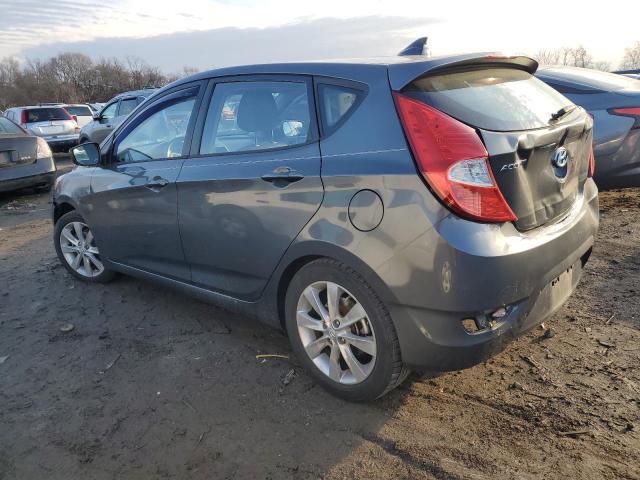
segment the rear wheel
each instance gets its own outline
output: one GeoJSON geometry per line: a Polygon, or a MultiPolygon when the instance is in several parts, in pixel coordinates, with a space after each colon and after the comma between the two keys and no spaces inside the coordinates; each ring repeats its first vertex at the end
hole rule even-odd
{"type": "Polygon", "coordinates": [[[367,401],[380,397],[401,383],[409,372],[403,366],[396,332],[384,303],[360,275],[342,263],[327,258],[308,263],[293,277],[288,289],[286,299],[286,326],[293,350],[307,369],[322,386],[339,397],[354,401],[367,401]]]}
{"type": "Polygon", "coordinates": [[[54,243],[59,259],[68,271],[76,278],[90,282],[106,282],[114,278],[114,273],[106,268],[103,262],[93,233],[80,214],[75,211],[71,211],[62,216],[56,223],[54,231],[54,243]]]}

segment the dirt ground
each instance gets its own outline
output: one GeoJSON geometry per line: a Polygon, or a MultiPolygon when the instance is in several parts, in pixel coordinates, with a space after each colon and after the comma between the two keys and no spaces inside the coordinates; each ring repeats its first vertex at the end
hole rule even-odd
{"type": "Polygon", "coordinates": [[[584,277],[568,304],[546,323],[556,334],[549,339],[537,328],[489,362],[470,369],[429,378],[412,377],[398,389],[373,404],[348,404],[327,394],[291,359],[256,359],[256,354],[291,354],[287,340],[280,332],[158,286],[123,277],[108,285],[88,285],[74,280],[57,262],[51,238],[49,195],[22,194],[0,195],[0,479],[65,479],[179,478],[192,479],[261,478],[397,479],[408,478],[466,479],[529,478],[596,479],[640,478],[640,190],[605,192],[601,196],[602,225],[599,239],[584,277]],[[67,333],[60,329],[69,322],[75,327],[67,333]]]}

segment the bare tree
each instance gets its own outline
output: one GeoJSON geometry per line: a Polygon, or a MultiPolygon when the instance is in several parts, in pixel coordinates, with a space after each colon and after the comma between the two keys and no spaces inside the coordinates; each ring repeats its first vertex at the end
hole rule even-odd
{"type": "Polygon", "coordinates": [[[21,64],[14,58],[5,58],[0,61],[0,109],[5,109],[11,106],[49,102],[79,103],[98,101],[107,101],[115,95],[124,91],[143,88],[147,86],[162,86],[171,81],[196,72],[195,68],[185,67],[182,72],[168,76],[164,74],[156,67],[148,65],[143,59],[128,57],[124,62],[114,58],[103,58],[95,61],[83,54],[67,52],[48,59],[30,59],[21,64]]]}
{"type": "Polygon", "coordinates": [[[632,46],[626,48],[624,56],[621,65],[621,69],[627,70],[636,69],[640,69],[640,41],[636,41],[632,46]]]}

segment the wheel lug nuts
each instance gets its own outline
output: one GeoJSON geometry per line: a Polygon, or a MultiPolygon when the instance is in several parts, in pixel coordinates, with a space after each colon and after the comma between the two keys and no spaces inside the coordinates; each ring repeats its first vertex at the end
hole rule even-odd
{"type": "Polygon", "coordinates": [[[340,321],[338,320],[334,320],[333,325],[336,329],[337,328],[340,326],[340,321]]]}

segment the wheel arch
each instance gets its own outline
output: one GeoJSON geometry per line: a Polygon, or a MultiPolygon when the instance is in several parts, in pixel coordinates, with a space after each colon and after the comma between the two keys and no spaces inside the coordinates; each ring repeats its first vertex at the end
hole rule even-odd
{"type": "Polygon", "coordinates": [[[67,213],[76,210],[76,207],[70,201],[66,200],[62,200],[55,203],[53,211],[53,220],[54,226],[60,218],[67,213]]]}
{"type": "MultiPolygon", "coordinates": [[[[324,258],[332,259],[340,262],[351,268],[364,277],[377,294],[385,301],[394,301],[394,296],[373,268],[353,253],[345,249],[330,243],[317,241],[311,241],[293,245],[282,260],[270,283],[271,294],[266,297],[273,299],[272,310],[278,320],[276,325],[286,332],[284,306],[287,289],[292,279],[299,270],[312,261],[324,258]]],[[[267,321],[272,324],[277,322],[267,321]]]]}

